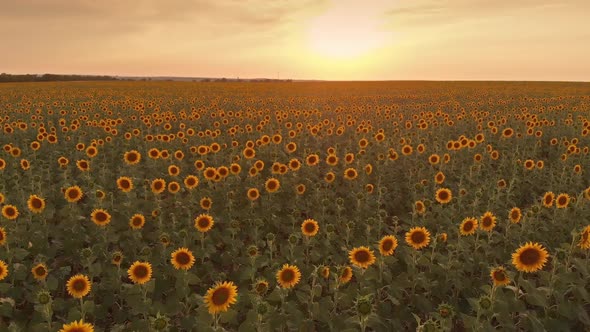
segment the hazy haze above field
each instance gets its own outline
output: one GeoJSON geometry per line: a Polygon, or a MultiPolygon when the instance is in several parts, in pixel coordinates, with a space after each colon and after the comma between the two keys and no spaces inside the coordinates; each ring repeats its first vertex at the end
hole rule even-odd
{"type": "Polygon", "coordinates": [[[551,0],[440,0],[359,1],[341,0],[219,0],[215,1],[195,0],[116,0],[91,1],[87,0],[0,0],[0,72],[127,75],[139,76],[262,77],[350,80],[417,79],[590,80],[590,24],[588,20],[590,0],[555,1],[551,0]]]}

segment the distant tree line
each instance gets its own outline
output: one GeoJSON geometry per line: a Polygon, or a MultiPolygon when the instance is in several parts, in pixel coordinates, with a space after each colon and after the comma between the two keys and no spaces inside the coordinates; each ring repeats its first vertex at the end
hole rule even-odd
{"type": "Polygon", "coordinates": [[[0,76],[0,83],[5,82],[38,82],[61,81],[106,81],[117,80],[117,78],[110,76],[102,76],[80,75],[70,75],[48,74],[39,75],[33,74],[15,75],[3,73],[0,76]]]}

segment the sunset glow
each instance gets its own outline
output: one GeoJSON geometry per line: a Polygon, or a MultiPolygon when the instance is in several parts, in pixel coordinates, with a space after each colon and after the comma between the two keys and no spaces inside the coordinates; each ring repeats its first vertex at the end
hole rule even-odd
{"type": "Polygon", "coordinates": [[[590,36],[587,23],[590,2],[581,0],[558,1],[546,0],[502,1],[464,0],[439,1],[427,0],[373,1],[331,0],[274,1],[264,0],[238,1],[231,0],[205,1],[172,0],[165,2],[153,0],[105,1],[28,0],[24,1],[0,1],[0,29],[11,32],[4,35],[0,55],[1,71],[9,73],[45,73],[153,76],[232,77],[257,77],[307,79],[352,80],[454,79],[465,80],[590,80],[590,36]]]}

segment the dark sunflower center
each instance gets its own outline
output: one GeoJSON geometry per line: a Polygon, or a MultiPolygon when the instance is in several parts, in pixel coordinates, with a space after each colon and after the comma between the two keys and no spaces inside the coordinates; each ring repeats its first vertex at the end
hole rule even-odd
{"type": "Polygon", "coordinates": [[[96,215],[96,220],[100,222],[103,222],[107,220],[107,215],[103,212],[98,212],[96,215]]]}
{"type": "Polygon", "coordinates": [[[72,287],[75,291],[80,292],[85,290],[87,285],[85,280],[81,279],[78,279],[73,282],[72,287]]]}
{"type": "Polygon", "coordinates": [[[357,251],[354,255],[355,260],[360,263],[365,263],[369,261],[370,259],[370,255],[368,251],[364,250],[359,250],[361,251],[357,251]]]}
{"type": "Polygon", "coordinates": [[[482,219],[482,224],[484,227],[488,227],[491,226],[492,222],[492,219],[490,217],[486,217],[482,219]]]}
{"type": "Polygon", "coordinates": [[[426,240],[426,236],[423,232],[419,231],[418,231],[411,233],[411,238],[412,242],[416,244],[420,244],[424,242],[426,240]]]}
{"type": "Polygon", "coordinates": [[[226,304],[229,299],[230,295],[230,292],[228,288],[224,287],[223,287],[214,291],[212,295],[211,300],[214,305],[219,306],[226,304]]]}
{"type": "Polygon", "coordinates": [[[563,197],[561,197],[558,199],[558,203],[561,205],[565,205],[567,202],[567,198],[563,197]]]}
{"type": "Polygon", "coordinates": [[[156,190],[160,190],[163,186],[164,185],[160,182],[156,182],[154,186],[154,187],[156,190]]]}
{"type": "Polygon", "coordinates": [[[71,327],[73,328],[68,328],[68,332],[85,332],[86,330],[86,329],[79,327],[71,327]]]}
{"type": "Polygon", "coordinates": [[[540,252],[536,249],[534,248],[530,248],[525,250],[520,254],[520,260],[523,265],[527,265],[528,266],[538,264],[540,260],[541,256],[540,252]]]}
{"type": "Polygon", "coordinates": [[[79,195],[77,190],[70,190],[68,193],[69,198],[74,199],[78,197],[78,195],[79,195]]]}
{"type": "Polygon", "coordinates": [[[291,269],[286,269],[281,273],[281,277],[280,279],[284,282],[290,282],[294,280],[295,278],[295,272],[291,269]]]}
{"type": "Polygon", "coordinates": [[[9,216],[11,216],[15,215],[16,212],[14,208],[10,207],[9,206],[6,210],[6,214],[9,216]]]}
{"type": "Polygon", "coordinates": [[[186,265],[190,263],[191,259],[189,254],[185,252],[180,252],[175,256],[177,263],[179,263],[181,265],[186,265]]]}
{"type": "Polygon", "coordinates": [[[385,251],[390,251],[393,247],[393,241],[390,239],[388,239],[382,242],[382,249],[385,251]]]}
{"type": "Polygon", "coordinates": [[[131,162],[133,162],[137,160],[137,155],[134,153],[130,153],[129,155],[128,153],[128,157],[127,160],[131,162]]]}
{"type": "Polygon", "coordinates": [[[138,265],[140,266],[136,266],[133,272],[134,272],[134,275],[138,278],[144,278],[148,276],[148,269],[147,267],[143,265],[138,265]]]}
{"type": "Polygon", "coordinates": [[[349,269],[344,269],[342,273],[341,278],[346,279],[348,278],[351,272],[349,269]]]}
{"type": "Polygon", "coordinates": [[[42,201],[39,199],[33,199],[32,202],[32,206],[36,209],[40,209],[42,206],[42,201]]]}
{"type": "Polygon", "coordinates": [[[503,271],[498,271],[494,272],[494,279],[498,281],[502,281],[506,280],[506,277],[503,271]]]}
{"type": "Polygon", "coordinates": [[[121,186],[124,188],[126,188],[130,187],[130,183],[129,181],[125,179],[126,180],[122,180],[121,182],[121,186]]]}
{"type": "Polygon", "coordinates": [[[40,266],[35,269],[35,272],[37,276],[41,276],[45,275],[46,271],[44,267],[40,266]]]}
{"type": "Polygon", "coordinates": [[[550,204],[552,202],[553,198],[549,195],[545,196],[545,202],[546,204],[550,204]]]}
{"type": "Polygon", "coordinates": [[[193,178],[189,178],[187,181],[187,183],[189,186],[193,186],[195,184],[195,180],[193,178]]]}
{"type": "Polygon", "coordinates": [[[135,217],[133,220],[133,225],[136,226],[140,226],[142,223],[142,219],[139,217],[135,217]]]}
{"type": "Polygon", "coordinates": [[[347,172],[348,177],[353,177],[355,176],[355,172],[351,170],[347,172]]]}
{"type": "Polygon", "coordinates": [[[174,183],[170,185],[170,190],[172,191],[176,191],[180,188],[177,187],[179,186],[177,185],[174,183]]]}
{"type": "Polygon", "coordinates": [[[206,218],[200,218],[198,221],[198,225],[202,228],[207,228],[209,225],[210,224],[208,219],[206,218]]]}
{"type": "Polygon", "coordinates": [[[307,224],[306,222],[304,229],[305,227],[306,232],[311,233],[315,231],[316,227],[312,222],[308,222],[307,224]]]}
{"type": "Polygon", "coordinates": [[[268,188],[271,189],[275,189],[277,185],[275,181],[272,181],[268,183],[268,188]]]}
{"type": "Polygon", "coordinates": [[[519,217],[519,212],[517,211],[513,211],[511,215],[511,218],[514,219],[518,219],[519,217]]]}
{"type": "Polygon", "coordinates": [[[439,194],[439,198],[442,200],[444,200],[448,199],[448,192],[444,191],[441,191],[439,194]]]}
{"type": "Polygon", "coordinates": [[[469,221],[465,223],[463,229],[466,232],[468,232],[472,230],[474,226],[473,222],[469,221]]]}

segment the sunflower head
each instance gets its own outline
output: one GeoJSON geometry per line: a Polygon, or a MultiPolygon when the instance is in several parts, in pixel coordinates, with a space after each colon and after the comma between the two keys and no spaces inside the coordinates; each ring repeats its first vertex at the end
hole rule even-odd
{"type": "Polygon", "coordinates": [[[414,249],[418,250],[428,246],[430,242],[430,232],[426,228],[422,227],[412,227],[405,235],[405,239],[407,244],[413,247],[414,249]]]}
{"type": "Polygon", "coordinates": [[[549,256],[548,252],[538,243],[529,242],[524,245],[518,248],[512,255],[512,263],[518,271],[527,272],[535,272],[543,268],[547,261],[549,256]]]}
{"type": "Polygon", "coordinates": [[[80,201],[82,199],[83,193],[80,187],[78,186],[72,186],[65,189],[64,194],[65,198],[68,202],[73,203],[80,201]]]}
{"type": "Polygon", "coordinates": [[[17,207],[13,205],[8,204],[3,206],[1,211],[3,216],[7,219],[10,220],[14,220],[18,218],[19,214],[18,208],[17,207]]]}
{"type": "Polygon", "coordinates": [[[306,236],[311,237],[315,236],[318,232],[319,230],[319,226],[317,222],[313,219],[307,219],[302,223],[301,228],[302,233],[306,236]]]}
{"type": "Polygon", "coordinates": [[[229,309],[230,305],[237,302],[237,297],[238,293],[237,288],[233,282],[217,282],[213,287],[209,288],[204,298],[204,302],[207,307],[210,314],[216,314],[221,312],[225,312],[229,309]]]}
{"type": "Polygon", "coordinates": [[[0,280],[2,280],[6,278],[8,276],[9,270],[8,266],[5,261],[1,260],[0,261],[0,280]]]}
{"type": "Polygon", "coordinates": [[[30,211],[37,214],[42,212],[45,208],[46,204],[44,199],[36,195],[30,195],[30,196],[27,202],[27,205],[30,211]]]}
{"type": "Polygon", "coordinates": [[[136,284],[144,284],[151,280],[152,274],[152,265],[148,262],[135,261],[128,270],[128,275],[132,282],[136,284]]]}
{"type": "Polygon", "coordinates": [[[94,326],[90,323],[85,322],[82,320],[78,320],[80,321],[75,321],[63,325],[59,332],[94,332],[94,326]]]}
{"type": "Polygon", "coordinates": [[[441,204],[445,204],[449,203],[452,199],[452,193],[450,189],[446,188],[441,188],[436,191],[435,196],[436,201],[440,203],[441,204]]]}
{"type": "Polygon", "coordinates": [[[195,258],[192,252],[186,248],[183,247],[178,249],[171,254],[171,262],[173,266],[177,269],[187,270],[191,268],[195,262],[195,258]]]}
{"type": "Polygon", "coordinates": [[[471,235],[475,234],[475,232],[478,226],[478,222],[476,218],[470,217],[468,217],[463,220],[459,228],[460,234],[464,236],[471,235]]]}
{"type": "Polygon", "coordinates": [[[73,276],[68,280],[67,285],[67,290],[70,295],[75,298],[81,298],[87,295],[90,291],[92,287],[92,283],[86,275],[78,274],[73,276]]]}
{"type": "Polygon", "coordinates": [[[288,289],[294,287],[300,281],[301,275],[299,268],[297,266],[286,264],[284,264],[282,268],[277,272],[276,277],[278,284],[283,288],[288,289]]]}
{"type": "Polygon", "coordinates": [[[48,270],[46,265],[42,263],[40,263],[36,265],[31,269],[31,272],[34,278],[38,280],[43,280],[47,277],[48,273],[48,270]]]}
{"type": "Polygon", "coordinates": [[[398,245],[398,242],[395,236],[391,235],[387,235],[382,238],[379,242],[379,250],[382,256],[388,256],[393,255],[394,252],[398,245]]]}
{"type": "Polygon", "coordinates": [[[522,217],[522,213],[520,209],[521,208],[515,207],[509,211],[509,220],[513,223],[519,223],[522,217]]]}
{"type": "Polygon", "coordinates": [[[119,177],[116,182],[118,188],[123,192],[130,192],[133,188],[134,187],[132,179],[130,177],[122,176],[123,177],[119,177]]]}
{"type": "Polygon", "coordinates": [[[195,218],[194,221],[194,227],[200,232],[204,233],[208,231],[213,227],[214,221],[213,217],[208,214],[201,214],[195,218]]]}
{"type": "Polygon", "coordinates": [[[371,265],[375,263],[376,259],[374,254],[372,250],[364,246],[353,248],[353,249],[349,251],[349,259],[352,264],[358,267],[367,269],[371,265]]]}
{"type": "Polygon", "coordinates": [[[348,266],[346,266],[342,268],[338,277],[340,284],[344,284],[349,283],[353,276],[352,269],[352,268],[348,266]]]}
{"type": "Polygon", "coordinates": [[[274,178],[269,178],[265,183],[265,188],[267,192],[272,193],[273,193],[279,190],[280,186],[280,182],[278,179],[274,178]]]}
{"type": "Polygon", "coordinates": [[[102,209],[96,209],[92,211],[91,215],[91,219],[96,225],[101,226],[105,226],[110,223],[111,219],[111,216],[106,210],[102,209]]]}
{"type": "Polygon", "coordinates": [[[543,197],[542,202],[543,206],[548,208],[553,206],[555,195],[553,192],[546,192],[543,197]]]}
{"type": "Polygon", "coordinates": [[[510,279],[506,272],[506,271],[504,267],[500,266],[495,268],[491,270],[490,275],[491,278],[494,286],[502,286],[507,285],[510,283],[510,279]]]}
{"type": "Polygon", "coordinates": [[[569,195],[565,193],[560,193],[555,200],[556,207],[560,209],[568,208],[567,207],[571,199],[569,195]]]}
{"type": "Polygon", "coordinates": [[[483,231],[491,232],[496,225],[497,218],[494,214],[488,211],[489,212],[485,212],[483,216],[481,216],[481,220],[480,227],[483,231]]]}

